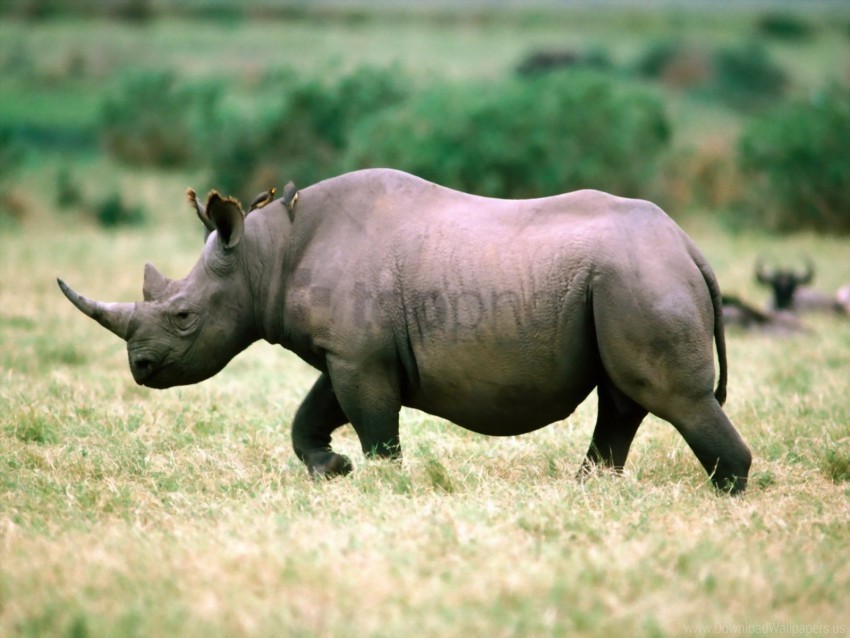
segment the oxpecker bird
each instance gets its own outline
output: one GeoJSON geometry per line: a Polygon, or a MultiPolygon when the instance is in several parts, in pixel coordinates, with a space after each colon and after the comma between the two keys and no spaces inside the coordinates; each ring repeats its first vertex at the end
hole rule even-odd
{"type": "Polygon", "coordinates": [[[248,212],[262,208],[273,200],[277,188],[273,187],[261,193],[250,203],[248,212]]]}

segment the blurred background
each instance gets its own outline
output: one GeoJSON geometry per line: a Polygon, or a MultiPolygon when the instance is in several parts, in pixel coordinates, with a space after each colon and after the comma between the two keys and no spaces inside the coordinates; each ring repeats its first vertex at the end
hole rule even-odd
{"type": "Polygon", "coordinates": [[[190,225],[181,192],[190,184],[200,192],[213,187],[248,201],[258,191],[294,180],[301,187],[347,170],[375,166],[391,166],[455,188],[497,197],[536,197],[587,187],[655,200],[675,217],[702,216],[716,221],[724,231],[849,233],[850,217],[850,2],[678,1],[664,2],[450,2],[215,0],[1,0],[0,5],[0,232],[67,224],[109,228],[142,227],[178,218],[190,225]]]}
{"type": "Polygon", "coordinates": [[[847,615],[850,478],[850,320],[826,312],[768,329],[741,303],[745,331],[729,330],[730,396],[726,411],[755,454],[750,491],[744,499],[714,498],[695,459],[675,430],[656,420],[643,426],[624,477],[578,483],[571,480],[595,424],[596,397],[589,398],[566,423],[519,438],[483,438],[411,409],[402,412],[405,466],[364,463],[354,430],[343,428],[333,443],[359,467],[345,484],[313,485],[291,449],[289,423],[318,373],[291,354],[258,342],[207,383],[155,393],[136,385],[127,369],[126,344],[80,314],[56,288],[57,275],[85,294],[106,301],[140,300],[143,263],[150,261],[169,277],[183,277],[199,257],[203,230],[184,193],[216,188],[247,203],[260,191],[294,180],[301,187],[361,166],[392,166],[461,190],[501,197],[536,197],[586,187],[651,199],[664,207],[700,245],[726,293],[764,309],[771,295],[753,276],[756,257],[801,269],[808,255],[818,271],[813,287],[832,296],[850,277],[850,0],[666,0],[285,2],[270,0],[0,0],[0,636],[436,636],[590,635],[677,636],[713,625],[715,633],[845,628],[847,615]]]}

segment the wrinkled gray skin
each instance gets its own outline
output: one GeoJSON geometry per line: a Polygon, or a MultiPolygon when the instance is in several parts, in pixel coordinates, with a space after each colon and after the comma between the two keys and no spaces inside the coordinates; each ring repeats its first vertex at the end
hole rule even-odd
{"type": "Polygon", "coordinates": [[[211,193],[205,210],[215,227],[196,266],[183,281],[169,281],[148,264],[145,271],[144,303],[103,304],[81,297],[60,282],[64,292],[80,309],[126,340],[131,370],[136,382],[155,389],[194,383],[215,375],[229,360],[259,338],[285,347],[319,370],[320,376],[295,415],[291,431],[295,452],[312,474],[329,476],[351,472],[351,461],[331,450],[331,432],[351,422],[367,455],[399,457],[399,409],[405,405],[445,418],[473,431],[498,436],[523,434],[569,416],[595,387],[598,395],[598,420],[581,474],[597,464],[622,469],[640,421],[650,412],[675,425],[719,489],[735,492],[745,489],[751,454],[720,407],[725,397],[726,362],[719,290],[710,266],[686,234],[655,205],[590,190],[526,201],[494,200],[453,191],[397,171],[378,169],[346,174],[304,189],[292,212],[279,199],[244,218],[237,204],[211,193]],[[714,393],[713,338],[717,343],[721,377],[714,393]]]}

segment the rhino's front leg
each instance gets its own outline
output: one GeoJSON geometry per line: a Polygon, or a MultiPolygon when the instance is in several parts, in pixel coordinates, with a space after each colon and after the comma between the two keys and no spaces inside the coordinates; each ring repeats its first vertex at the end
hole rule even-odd
{"type": "Polygon", "coordinates": [[[332,431],[349,421],[337,400],[328,374],[322,374],[318,379],[297,411],[292,426],[292,440],[295,453],[307,466],[311,476],[331,477],[350,473],[353,468],[351,461],[345,456],[333,452],[330,445],[332,431]]]}
{"type": "Polygon", "coordinates": [[[401,450],[399,438],[399,415],[401,404],[399,385],[394,366],[374,362],[368,363],[351,363],[339,359],[328,361],[329,371],[339,403],[358,435],[363,452],[368,456],[376,456],[395,459],[401,458],[401,450]]]}

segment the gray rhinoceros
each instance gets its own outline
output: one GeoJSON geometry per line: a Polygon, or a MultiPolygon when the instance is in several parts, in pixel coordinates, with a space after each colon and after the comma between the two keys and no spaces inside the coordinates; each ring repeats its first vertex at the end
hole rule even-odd
{"type": "Polygon", "coordinates": [[[246,217],[237,201],[212,191],[202,212],[213,228],[199,261],[186,278],[173,282],[146,265],[143,303],[99,303],[78,295],[60,280],[62,291],[81,311],[127,341],[130,368],[137,383],[156,389],[199,382],[219,372],[233,357],[259,338],[286,347],[321,372],[293,419],[293,449],[312,474],[329,476],[351,472],[349,459],[331,450],[331,433],[351,422],[367,455],[399,457],[399,409],[406,405],[444,418],[475,432],[496,436],[519,435],[568,417],[595,387],[598,394],[598,418],[582,471],[598,464],[622,469],[640,421],[650,412],[675,425],[719,489],[735,492],[745,489],[752,454],[722,410],[727,374],[720,294],[714,274],[695,244],[663,211],[649,203],[586,190],[553,197],[519,201],[491,199],[454,191],[395,170],[375,169],[344,174],[302,190],[296,207],[282,197],[246,217]],[[717,347],[720,380],[714,391],[713,341],[717,347]]]}

